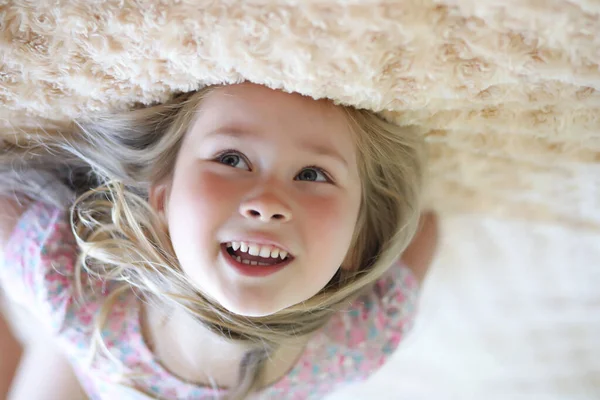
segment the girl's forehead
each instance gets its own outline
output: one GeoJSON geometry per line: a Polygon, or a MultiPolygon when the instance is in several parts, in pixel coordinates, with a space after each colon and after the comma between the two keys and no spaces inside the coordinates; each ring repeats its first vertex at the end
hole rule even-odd
{"type": "Polygon", "coordinates": [[[355,135],[351,128],[346,112],[341,108],[326,100],[316,100],[299,94],[273,90],[263,86],[245,83],[217,88],[200,102],[196,118],[189,130],[186,147],[190,152],[205,145],[212,148],[228,144],[266,150],[278,149],[292,161],[295,157],[304,158],[302,154],[312,154],[311,158],[317,163],[321,160],[329,159],[342,169],[345,176],[359,179],[357,149],[355,135]]]}
{"type": "Polygon", "coordinates": [[[220,129],[260,131],[264,130],[292,136],[296,134],[308,140],[317,141],[324,145],[342,147],[344,151],[353,151],[354,145],[353,133],[346,114],[342,108],[333,104],[327,100],[318,100],[295,93],[288,93],[249,83],[221,87],[212,92],[204,99],[200,105],[195,123],[201,132],[205,133],[220,129]]]}
{"type": "Polygon", "coordinates": [[[251,83],[241,83],[232,85],[222,86],[211,92],[205,101],[213,106],[231,105],[235,104],[249,108],[257,109],[266,108],[272,111],[276,110],[281,112],[290,111],[305,113],[311,113],[327,115],[339,114],[339,117],[343,117],[342,109],[325,99],[316,100],[310,97],[302,95],[298,93],[290,93],[251,83]]]}

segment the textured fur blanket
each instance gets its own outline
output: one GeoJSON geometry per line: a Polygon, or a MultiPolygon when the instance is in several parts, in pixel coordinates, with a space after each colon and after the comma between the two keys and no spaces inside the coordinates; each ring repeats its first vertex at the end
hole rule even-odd
{"type": "Polygon", "coordinates": [[[379,111],[398,123],[418,125],[428,141],[431,155],[429,202],[442,213],[482,212],[491,215],[544,220],[600,228],[600,5],[595,0],[508,0],[500,2],[475,0],[403,1],[283,1],[279,2],[102,0],[60,1],[0,0],[0,119],[4,132],[39,124],[57,124],[86,113],[164,100],[175,92],[192,90],[204,85],[245,80],[379,111]]]}

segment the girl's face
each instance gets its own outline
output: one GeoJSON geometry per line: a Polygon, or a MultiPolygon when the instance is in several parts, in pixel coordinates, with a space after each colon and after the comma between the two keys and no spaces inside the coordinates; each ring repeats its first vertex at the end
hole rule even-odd
{"type": "Polygon", "coordinates": [[[329,103],[252,84],[242,84],[218,88],[203,101],[196,118],[186,135],[176,163],[173,179],[169,185],[155,187],[151,197],[152,204],[166,204],[166,217],[174,249],[183,270],[200,291],[234,313],[247,316],[265,316],[306,300],[321,290],[331,279],[339,268],[353,268],[342,264],[348,252],[358,216],[361,199],[361,188],[353,136],[343,111],[329,103]],[[259,265],[281,263],[282,250],[289,252],[288,258],[278,267],[259,265]]]}

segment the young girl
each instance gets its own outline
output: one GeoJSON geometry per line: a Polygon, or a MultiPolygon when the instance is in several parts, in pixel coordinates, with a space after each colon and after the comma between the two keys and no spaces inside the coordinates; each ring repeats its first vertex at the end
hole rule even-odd
{"type": "MultiPolygon", "coordinates": [[[[417,290],[431,259],[435,242],[435,220],[428,215],[424,227],[401,261],[397,260],[417,231],[423,170],[422,140],[410,130],[389,124],[372,113],[246,83],[211,87],[179,96],[169,103],[77,122],[69,132],[32,134],[19,142],[6,138],[1,161],[4,217],[1,222],[4,256],[0,279],[7,298],[29,310],[66,356],[89,398],[232,399],[258,398],[305,399],[320,398],[346,383],[364,380],[385,362],[413,323],[417,290]]],[[[46,371],[39,371],[34,379],[45,379],[46,371]]]]}

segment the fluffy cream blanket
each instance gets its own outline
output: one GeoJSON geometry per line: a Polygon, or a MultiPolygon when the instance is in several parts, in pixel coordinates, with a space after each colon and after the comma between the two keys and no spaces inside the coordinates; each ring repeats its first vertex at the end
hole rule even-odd
{"type": "Polygon", "coordinates": [[[600,70],[600,5],[594,0],[515,0],[365,1],[353,6],[346,1],[150,1],[142,0],[46,1],[8,0],[0,7],[0,117],[5,125],[26,126],[41,118],[59,121],[102,109],[127,107],[135,102],[151,103],[165,99],[175,91],[191,90],[207,84],[246,80],[383,112],[398,123],[419,125],[429,141],[431,152],[430,203],[442,213],[481,212],[512,217],[549,220],[596,227],[600,226],[600,70]]]}
{"type": "Polygon", "coordinates": [[[461,0],[281,1],[277,2],[217,0],[179,1],[112,0],[48,1],[0,0],[0,128],[8,132],[16,128],[60,124],[84,113],[164,100],[174,92],[192,90],[207,84],[248,81],[379,111],[397,123],[417,125],[428,140],[431,158],[428,202],[444,215],[445,241],[424,295],[423,329],[414,351],[399,355],[408,365],[397,364],[377,386],[391,388],[379,393],[379,398],[397,398],[400,389],[411,398],[508,398],[588,399],[587,394],[600,392],[600,353],[596,342],[600,331],[597,314],[600,297],[590,283],[598,280],[600,208],[600,4],[594,0],[461,0]],[[479,219],[466,216],[473,213],[485,216],[479,219]]]}

